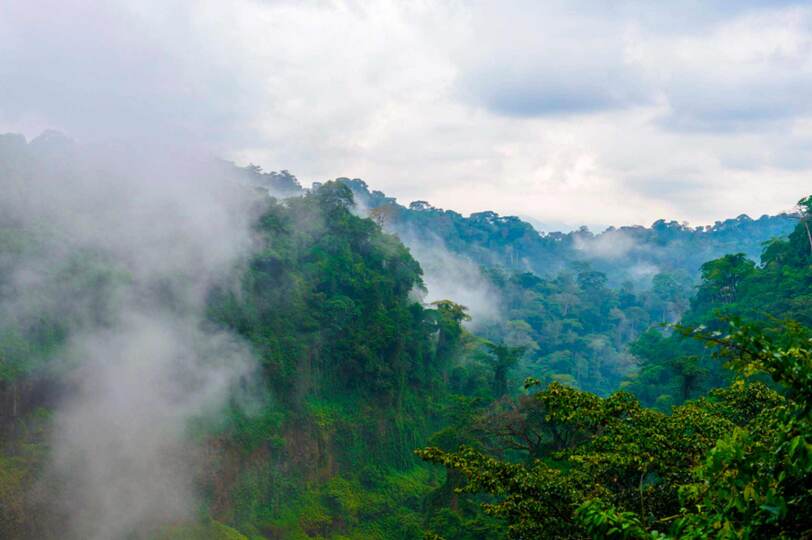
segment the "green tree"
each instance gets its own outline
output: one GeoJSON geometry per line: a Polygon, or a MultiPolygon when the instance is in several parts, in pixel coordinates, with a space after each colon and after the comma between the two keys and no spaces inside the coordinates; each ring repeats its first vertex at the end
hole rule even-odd
{"type": "Polygon", "coordinates": [[[810,256],[812,256],[812,232],[810,229],[810,223],[812,220],[812,194],[798,201],[797,205],[800,221],[806,233],[806,236],[809,244],[810,256]]]}
{"type": "Polygon", "coordinates": [[[728,255],[702,265],[701,270],[702,283],[697,294],[697,302],[716,302],[724,304],[735,302],[738,298],[741,286],[744,280],[756,271],[755,263],[747,258],[745,254],[739,253],[732,255],[728,255]]]}
{"type": "Polygon", "coordinates": [[[416,451],[421,458],[461,473],[468,480],[459,490],[466,493],[486,493],[496,498],[482,506],[487,513],[504,519],[510,538],[756,538],[798,538],[810,534],[812,519],[808,511],[812,481],[812,432],[809,425],[812,408],[812,346],[808,331],[792,325],[782,340],[777,340],[751,327],[734,324],[729,334],[694,332],[694,336],[714,347],[717,355],[744,376],[765,372],[787,391],[783,396],[761,383],[738,379],[731,387],[711,392],[708,397],[674,408],[670,415],[642,407],[630,394],[618,393],[604,399],[553,383],[533,396],[543,407],[542,430],[559,449],[525,464],[503,461],[466,446],[453,453],[430,447],[416,451]]]}
{"type": "Polygon", "coordinates": [[[508,372],[517,365],[525,353],[526,347],[512,347],[502,343],[485,342],[485,346],[491,356],[490,364],[493,370],[493,391],[494,395],[497,399],[505,396],[508,392],[508,372]]]}

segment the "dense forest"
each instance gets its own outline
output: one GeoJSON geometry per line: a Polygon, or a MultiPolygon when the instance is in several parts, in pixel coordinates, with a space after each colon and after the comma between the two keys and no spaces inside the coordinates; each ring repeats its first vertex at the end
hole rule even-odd
{"type": "Polygon", "coordinates": [[[88,160],[82,147],[59,134],[47,133],[31,142],[15,135],[0,136],[0,395],[0,535],[4,538],[294,539],[705,538],[807,538],[812,536],[812,234],[812,197],[803,198],[792,213],[754,219],[744,216],[697,228],[671,221],[593,232],[541,233],[519,218],[484,212],[467,217],[417,201],[405,207],[359,180],[339,179],[303,188],[292,174],[169,155],[144,171],[144,156],[129,148],[108,149],[105,161],[88,160]],[[164,179],[168,170],[186,183],[148,185],[143,177],[164,179]]]}

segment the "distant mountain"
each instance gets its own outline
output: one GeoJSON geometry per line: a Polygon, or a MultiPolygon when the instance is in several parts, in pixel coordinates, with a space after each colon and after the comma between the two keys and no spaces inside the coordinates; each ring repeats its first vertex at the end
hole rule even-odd
{"type": "MultiPolygon", "coordinates": [[[[754,219],[744,214],[707,226],[694,227],[675,221],[658,220],[648,227],[638,226],[610,227],[598,234],[584,227],[568,232],[540,232],[527,221],[515,216],[503,216],[491,211],[473,213],[467,217],[457,212],[434,207],[428,201],[415,201],[405,206],[378,190],[372,190],[362,179],[336,178],[351,189],[360,212],[373,218],[386,229],[399,235],[410,248],[420,251],[423,246],[442,247],[479,265],[550,276],[572,266],[587,263],[595,270],[606,273],[611,283],[617,285],[626,280],[648,283],[659,272],[683,274],[689,279],[696,279],[701,265],[707,261],[731,253],[742,253],[758,262],[765,242],[787,236],[794,228],[796,221],[791,214],[767,215],[754,219]]],[[[245,180],[268,189],[271,194],[281,198],[306,191],[289,171],[266,173],[254,165],[238,169],[245,180]]]]}
{"type": "Polygon", "coordinates": [[[684,272],[695,278],[702,263],[729,253],[744,253],[750,258],[758,261],[765,242],[777,237],[784,237],[792,231],[796,222],[791,215],[762,216],[756,220],[744,215],[718,222],[711,226],[695,227],[673,221],[658,220],[649,227],[635,226],[611,227],[596,235],[584,226],[577,231],[541,233],[529,223],[515,216],[503,216],[491,211],[474,213],[467,217],[453,211],[436,208],[424,201],[414,201],[407,208],[379,191],[371,191],[363,180],[338,178],[353,190],[357,203],[366,208],[384,226],[399,233],[407,245],[419,241],[434,244],[440,242],[448,249],[485,266],[494,266],[517,271],[530,271],[542,276],[552,275],[573,264],[588,263],[595,269],[607,273],[611,282],[648,279],[661,272],[684,272]]]}

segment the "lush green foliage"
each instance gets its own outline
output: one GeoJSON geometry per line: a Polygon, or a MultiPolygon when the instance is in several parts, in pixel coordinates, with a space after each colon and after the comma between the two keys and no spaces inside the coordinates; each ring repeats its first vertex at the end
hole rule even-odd
{"type": "MultiPolygon", "coordinates": [[[[625,386],[665,412],[644,408],[632,395],[622,392],[604,398],[553,382],[542,391],[480,409],[469,408],[468,416],[454,425],[464,436],[447,445],[448,437],[434,440],[437,445],[417,451],[423,459],[446,466],[460,496],[467,493],[496,497],[482,506],[486,513],[505,519],[511,538],[611,537],[616,538],[703,537],[744,538],[801,537],[809,534],[810,437],[809,430],[810,333],[800,324],[775,318],[792,316],[808,322],[812,251],[802,221],[788,239],[767,244],[760,268],[741,255],[726,256],[702,266],[702,282],[677,332],[649,331],[632,344],[631,351],[644,361],[640,370],[625,386]],[[755,380],[737,378],[729,387],[714,389],[736,374],[755,380]],[[738,323],[739,315],[758,322],[754,325],[738,323]],[[726,362],[712,360],[710,350],[726,362]],[[774,389],[764,384],[772,378],[774,389]]],[[[534,389],[541,381],[532,377],[525,386],[534,389]]]]}
{"type": "Polygon", "coordinates": [[[478,333],[496,341],[503,340],[513,346],[520,346],[526,349],[525,359],[514,373],[511,389],[517,389],[523,377],[532,376],[548,382],[553,380],[605,395],[617,387],[634,367],[634,359],[627,349],[627,345],[653,324],[676,321],[689,300],[690,280],[666,274],[655,275],[653,289],[637,291],[631,283],[625,283],[618,289],[609,287],[607,276],[581,263],[550,280],[528,273],[507,274],[494,270],[487,273],[500,298],[504,320],[478,326],[478,333]]]}
{"type": "MultiPolygon", "coordinates": [[[[812,326],[812,251],[806,232],[806,223],[802,221],[786,239],[773,240],[765,245],[761,265],[757,266],[742,254],[728,255],[706,263],[701,268],[702,280],[681,323],[688,327],[704,327],[711,331],[723,331],[726,319],[736,317],[757,323],[768,333],[779,339],[786,334],[786,320],[794,320],[808,327],[812,326]]],[[[693,340],[685,339],[683,332],[672,333],[652,328],[631,345],[630,349],[641,361],[640,370],[629,379],[624,387],[639,396],[644,403],[666,409],[671,405],[702,394],[727,382],[730,374],[693,340]]]]}
{"type": "MultiPolygon", "coordinates": [[[[205,457],[197,478],[202,497],[197,518],[153,531],[159,539],[334,538],[409,539],[435,535],[450,540],[515,538],[798,537],[809,533],[811,343],[804,327],[812,324],[809,219],[811,200],[802,200],[796,225],[789,216],[752,220],[742,217],[702,229],[665,222],[606,231],[540,234],[523,221],[486,212],[465,217],[418,202],[406,208],[359,182],[343,179],[303,190],[292,175],[217,165],[258,192],[251,253],[207,294],[205,325],[237,335],[260,362],[250,407],[236,399],[219,416],[190,424],[189,431],[205,457]],[[422,268],[392,231],[416,236],[477,262],[497,297],[499,320],[479,323],[454,298],[421,304],[422,268]],[[760,266],[748,261],[764,242],[794,226],[792,234],[765,245],[760,266]],[[678,322],[677,330],[649,329],[653,324],[678,322]],[[645,279],[627,281],[643,264],[645,279]],[[694,296],[691,291],[695,274],[702,280],[694,296]],[[710,358],[714,349],[729,366],[710,358]]],[[[46,222],[29,227],[0,215],[0,535],[4,538],[59,538],[67,519],[48,498],[51,487],[69,492],[72,486],[42,486],[49,452],[52,411],[76,365],[63,355],[74,331],[108,325],[119,287],[134,278],[106,254],[74,245],[46,222]],[[35,282],[25,299],[16,287],[20,275],[35,282]],[[47,270],[28,276],[29,266],[47,270]]],[[[38,145],[0,138],[0,173],[21,181],[36,173],[38,145]]],[[[171,302],[172,282],[162,292],[171,302]]]]}
{"type": "Polygon", "coordinates": [[[209,310],[211,318],[245,336],[253,346],[265,372],[277,418],[272,430],[238,414],[222,437],[239,455],[251,450],[265,457],[247,466],[230,493],[223,494],[234,513],[230,520],[245,530],[295,536],[343,532],[352,538],[412,538],[420,527],[420,494],[427,491],[429,478],[414,462],[411,450],[438,424],[433,403],[444,396],[444,378],[462,349],[464,309],[450,301],[439,302],[430,309],[413,301],[411,291],[422,286],[420,268],[396,238],[382,233],[375,223],[351,213],[352,193],[341,183],[328,183],[302,197],[270,203],[257,224],[258,249],[242,271],[241,288],[212,291],[209,310]],[[295,482],[297,474],[308,483],[295,482]]]}
{"type": "Polygon", "coordinates": [[[505,518],[511,538],[659,538],[663,537],[696,538],[797,538],[809,533],[812,517],[808,511],[812,473],[810,417],[811,410],[812,344],[805,333],[797,333],[791,345],[781,345],[750,327],[734,326],[728,335],[700,334],[700,338],[719,347],[718,354],[728,359],[730,366],[745,374],[767,373],[787,391],[781,395],[762,383],[737,380],[731,387],[713,391],[708,397],[676,407],[668,414],[644,408],[631,395],[620,392],[604,398],[553,383],[522,403],[521,418],[538,435],[544,450],[517,462],[503,461],[467,446],[451,453],[434,447],[419,450],[417,455],[462,474],[467,481],[458,489],[466,493],[489,493],[498,499],[483,506],[486,513],[505,518]]]}
{"type": "MultiPolygon", "coordinates": [[[[222,421],[195,426],[195,434],[208,449],[202,486],[208,502],[203,514],[211,525],[175,527],[165,532],[167,538],[230,538],[237,534],[299,536],[326,535],[371,538],[413,538],[421,528],[421,497],[435,480],[411,453],[440,424],[436,404],[446,395],[445,376],[463,351],[465,310],[450,300],[423,307],[412,293],[422,287],[420,267],[397,238],[383,233],[373,221],[353,215],[351,190],[339,183],[328,183],[305,195],[282,201],[263,197],[254,232],[253,254],[234,269],[236,286],[226,281],[209,292],[207,306],[208,322],[242,335],[260,361],[261,403],[247,410],[235,403],[222,421]]],[[[3,222],[0,250],[2,304],[0,319],[0,395],[3,404],[2,443],[0,450],[0,524],[5,538],[56,537],[62,519],[41,495],[31,497],[47,456],[48,415],[37,413],[58,395],[70,364],[55,362],[74,329],[105,323],[108,303],[116,301],[116,284],[129,278],[98,253],[71,253],[41,277],[42,302],[16,298],[11,277],[40,252],[52,252],[53,237],[3,222]]]]}
{"type": "Polygon", "coordinates": [[[530,271],[541,277],[550,277],[567,268],[574,262],[589,262],[595,269],[608,275],[615,286],[628,279],[635,280],[658,273],[695,275],[703,263],[729,253],[743,252],[756,259],[761,252],[763,242],[788,234],[795,225],[790,215],[764,216],[754,220],[745,215],[719,222],[707,227],[692,227],[672,221],[658,220],[649,227],[636,226],[612,227],[597,235],[584,228],[566,233],[556,232],[540,233],[529,223],[515,216],[501,216],[491,211],[475,213],[466,218],[455,211],[436,208],[425,201],[414,201],[406,208],[379,191],[370,191],[363,180],[340,178],[339,181],[351,187],[356,197],[364,206],[375,210],[374,216],[388,228],[400,232],[405,237],[432,244],[439,240],[450,251],[461,254],[484,266],[508,269],[512,271],[530,271]]]}

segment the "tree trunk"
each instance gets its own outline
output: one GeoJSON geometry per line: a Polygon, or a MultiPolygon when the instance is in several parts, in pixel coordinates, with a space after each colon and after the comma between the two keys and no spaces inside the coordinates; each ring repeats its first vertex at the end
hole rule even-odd
{"type": "Polygon", "coordinates": [[[809,225],[808,224],[808,220],[804,220],[803,222],[807,235],[810,247],[810,255],[812,255],[812,234],[810,231],[809,225]]]}
{"type": "Polygon", "coordinates": [[[12,418],[16,420],[18,413],[18,391],[17,382],[15,379],[12,383],[12,418]]]}

